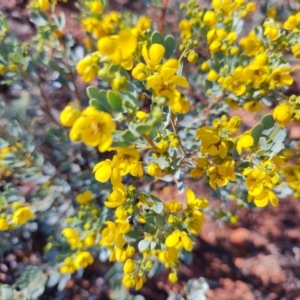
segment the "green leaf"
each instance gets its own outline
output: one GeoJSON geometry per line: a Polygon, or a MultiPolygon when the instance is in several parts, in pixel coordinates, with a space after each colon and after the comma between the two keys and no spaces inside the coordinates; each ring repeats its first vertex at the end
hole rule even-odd
{"type": "Polygon", "coordinates": [[[108,93],[104,90],[102,90],[98,91],[98,89],[94,87],[88,87],[87,89],[87,93],[90,99],[89,104],[92,106],[96,107],[98,110],[110,113],[112,112],[111,106],[107,103],[107,99],[106,94],[108,93]]]}
{"type": "Polygon", "coordinates": [[[155,221],[157,226],[159,229],[163,229],[164,223],[164,218],[160,215],[156,215],[155,217],[155,221]]]}
{"type": "Polygon", "coordinates": [[[142,235],[142,233],[141,232],[137,230],[132,230],[134,231],[131,231],[125,234],[126,236],[131,238],[134,239],[139,239],[142,235]]]}
{"type": "Polygon", "coordinates": [[[39,26],[45,26],[47,23],[47,17],[45,17],[45,14],[40,12],[39,13],[35,12],[31,12],[30,21],[36,25],[39,26]]]}
{"type": "Polygon", "coordinates": [[[163,209],[163,203],[161,202],[156,201],[152,207],[151,208],[155,213],[160,214],[162,213],[163,209]]]}
{"type": "Polygon", "coordinates": [[[143,124],[141,125],[137,125],[136,127],[136,131],[140,133],[148,133],[152,130],[152,126],[151,125],[143,124]]]}
{"type": "Polygon", "coordinates": [[[258,151],[257,150],[256,154],[258,157],[263,156],[266,154],[266,150],[264,149],[262,149],[258,151]]]}
{"type": "Polygon", "coordinates": [[[1,294],[1,300],[12,300],[13,298],[13,289],[8,285],[5,284],[0,286],[1,294]]]}
{"type": "Polygon", "coordinates": [[[274,127],[274,126],[276,122],[271,114],[267,115],[265,115],[262,119],[260,123],[263,124],[264,128],[265,129],[269,129],[273,127],[274,127]]]}
{"type": "Polygon", "coordinates": [[[253,128],[251,131],[251,136],[253,137],[254,141],[254,146],[256,146],[259,140],[259,139],[261,136],[264,129],[264,125],[263,124],[259,124],[254,127],[253,128]]]}
{"type": "Polygon", "coordinates": [[[163,36],[158,32],[156,31],[152,34],[151,39],[152,44],[160,44],[164,46],[164,40],[163,36]]]}
{"type": "Polygon", "coordinates": [[[272,139],[274,142],[283,142],[285,140],[286,136],[287,132],[286,134],[286,129],[284,128],[280,128],[276,134],[272,139]]]}
{"type": "Polygon", "coordinates": [[[270,150],[267,152],[270,159],[281,152],[281,151],[286,148],[285,147],[283,143],[279,141],[280,142],[276,141],[278,142],[273,143],[271,146],[270,150]]]}
{"type": "Polygon", "coordinates": [[[167,59],[168,59],[172,56],[176,49],[176,42],[173,36],[170,35],[166,37],[165,42],[165,51],[166,49],[164,57],[167,59]]]}
{"type": "Polygon", "coordinates": [[[114,139],[112,147],[126,147],[130,145],[137,140],[137,138],[131,131],[127,130],[123,131],[115,131],[114,134],[114,139]]]}
{"type": "Polygon", "coordinates": [[[266,150],[267,148],[267,141],[265,137],[260,137],[259,140],[260,145],[261,149],[266,150]]]}
{"type": "Polygon", "coordinates": [[[248,161],[244,161],[246,162],[242,162],[242,163],[238,165],[238,167],[243,168],[248,168],[250,164],[248,161]]]}
{"type": "Polygon", "coordinates": [[[87,96],[88,94],[89,98],[94,98],[98,99],[99,95],[99,92],[97,88],[92,86],[88,86],[90,87],[87,87],[86,92],[87,90],[87,96]]]}
{"type": "Polygon", "coordinates": [[[151,241],[145,240],[141,240],[138,244],[138,248],[140,252],[143,252],[149,248],[150,242],[151,241]]]}
{"type": "Polygon", "coordinates": [[[21,63],[24,57],[19,53],[14,53],[11,57],[14,62],[18,64],[21,63]]]}
{"type": "Polygon", "coordinates": [[[107,92],[107,100],[109,104],[113,109],[114,111],[119,112],[123,112],[122,99],[119,93],[115,92],[110,90],[110,91],[107,92]]]}
{"type": "Polygon", "coordinates": [[[58,271],[54,271],[49,275],[47,283],[47,287],[52,287],[56,285],[59,281],[62,275],[58,271]]]}

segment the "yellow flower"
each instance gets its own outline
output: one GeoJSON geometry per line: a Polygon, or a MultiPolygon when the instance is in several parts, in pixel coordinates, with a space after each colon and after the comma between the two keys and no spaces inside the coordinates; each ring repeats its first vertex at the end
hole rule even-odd
{"type": "Polygon", "coordinates": [[[38,0],[38,2],[39,8],[46,12],[47,11],[50,9],[51,5],[49,1],[50,0],[38,0]]]}
{"type": "Polygon", "coordinates": [[[284,22],[283,27],[284,29],[288,30],[292,30],[296,29],[297,25],[298,27],[299,19],[294,15],[290,15],[292,16],[289,16],[287,20],[284,22]]]}
{"type": "Polygon", "coordinates": [[[201,65],[200,67],[202,71],[208,71],[209,69],[209,63],[208,65],[207,61],[204,61],[201,65]]]}
{"type": "Polygon", "coordinates": [[[108,37],[104,37],[99,40],[97,44],[98,49],[100,53],[104,56],[106,56],[110,59],[112,63],[117,65],[122,64],[125,69],[130,70],[133,64],[132,56],[135,51],[137,47],[137,37],[132,33],[130,29],[123,29],[116,35],[108,37]]]}
{"type": "Polygon", "coordinates": [[[68,127],[72,127],[75,122],[78,118],[80,116],[81,112],[77,107],[75,103],[71,102],[64,108],[60,115],[60,121],[63,126],[68,127]]]}
{"type": "Polygon", "coordinates": [[[292,48],[292,52],[296,58],[300,58],[300,44],[295,44],[292,48]]]}
{"type": "Polygon", "coordinates": [[[73,141],[77,141],[82,140],[85,145],[92,147],[98,146],[98,150],[101,152],[105,152],[112,144],[113,140],[112,134],[116,127],[116,125],[112,118],[110,114],[103,112],[99,111],[94,107],[90,106],[84,110],[79,118],[75,122],[70,132],[70,139],[73,141]]]}
{"type": "MultiPolygon", "coordinates": [[[[120,177],[117,170],[112,168],[112,161],[108,159],[107,159],[104,161],[100,162],[95,165],[93,169],[93,173],[95,173],[95,179],[98,181],[103,183],[109,180],[111,177],[119,179],[120,177]]],[[[117,180],[118,182],[121,180],[117,180]]]]}
{"type": "Polygon", "coordinates": [[[74,264],[74,260],[73,262],[72,258],[68,257],[64,260],[64,264],[60,267],[60,273],[63,274],[73,274],[76,270],[74,264]]]}
{"type": "Polygon", "coordinates": [[[127,256],[126,248],[125,250],[124,247],[126,243],[126,242],[123,236],[125,234],[130,231],[130,224],[126,221],[124,221],[118,220],[118,223],[110,221],[106,221],[105,224],[108,226],[102,230],[102,238],[100,244],[100,245],[107,246],[113,246],[113,245],[117,248],[112,252],[110,260],[113,261],[117,260],[121,262],[126,260],[127,256]]]}
{"type": "Polygon", "coordinates": [[[218,79],[219,75],[214,69],[210,69],[210,70],[207,76],[207,80],[208,80],[212,82],[218,79]]]}
{"type": "Polygon", "coordinates": [[[126,209],[122,206],[118,206],[116,210],[115,209],[115,214],[116,218],[122,220],[126,220],[128,216],[128,213],[126,209]]]}
{"type": "Polygon", "coordinates": [[[79,252],[76,256],[74,260],[74,265],[76,269],[82,268],[86,268],[87,266],[92,264],[94,261],[94,260],[91,254],[87,251],[82,251],[84,252],[79,252]]]}
{"type": "Polygon", "coordinates": [[[143,63],[138,63],[135,67],[134,69],[133,67],[132,74],[133,78],[138,79],[136,80],[142,81],[146,80],[148,76],[148,71],[146,65],[143,63]]]}
{"type": "Polygon", "coordinates": [[[100,68],[98,62],[99,64],[99,57],[97,53],[93,53],[92,55],[87,56],[78,62],[76,69],[79,75],[81,75],[81,79],[85,82],[88,82],[94,79],[97,75],[99,68],[100,68]]]}
{"type": "Polygon", "coordinates": [[[243,134],[238,140],[236,147],[238,153],[240,156],[243,150],[247,150],[253,146],[254,142],[254,141],[253,137],[249,134],[243,134]]]}
{"type": "Polygon", "coordinates": [[[274,41],[278,39],[279,38],[279,34],[280,32],[278,26],[275,25],[277,24],[271,24],[265,23],[264,26],[264,35],[265,35],[272,41],[274,41]]]}
{"type": "Polygon", "coordinates": [[[94,246],[95,242],[95,235],[93,234],[92,234],[88,235],[88,236],[84,238],[83,242],[85,246],[90,247],[94,246]]]}
{"type": "Polygon", "coordinates": [[[165,251],[161,250],[158,255],[158,260],[162,263],[167,263],[171,264],[175,262],[178,259],[179,255],[179,254],[176,248],[174,247],[167,247],[165,251]]]}
{"type": "Polygon", "coordinates": [[[142,111],[137,111],[136,113],[136,117],[141,121],[145,121],[148,117],[148,114],[142,111]]]}
{"type": "Polygon", "coordinates": [[[135,289],[137,290],[141,289],[146,280],[146,276],[142,276],[136,275],[134,281],[135,279],[135,289]]]}
{"type": "Polygon", "coordinates": [[[6,67],[2,64],[0,64],[0,75],[6,74],[5,73],[6,71],[6,67]]]}
{"type": "Polygon", "coordinates": [[[243,68],[241,67],[237,67],[231,74],[231,76],[225,78],[224,82],[222,83],[223,87],[234,93],[235,95],[239,96],[243,95],[246,91],[247,88],[245,84],[242,75],[243,77],[243,68]]]}
{"type": "Polygon", "coordinates": [[[248,196],[248,201],[253,201],[256,206],[259,207],[263,207],[267,206],[269,202],[274,206],[278,206],[278,199],[274,192],[268,189],[265,189],[258,195],[251,197],[252,196],[248,196]]]}
{"type": "Polygon", "coordinates": [[[233,11],[237,9],[240,5],[238,1],[232,0],[212,0],[212,6],[216,11],[220,11],[224,16],[228,16],[232,14],[233,11]]]}
{"type": "Polygon", "coordinates": [[[258,112],[263,110],[263,106],[262,105],[259,101],[255,100],[254,100],[246,102],[243,106],[243,109],[247,110],[251,112],[258,112]]]}
{"type": "Polygon", "coordinates": [[[192,26],[191,21],[184,19],[179,22],[179,26],[181,33],[181,39],[185,42],[192,37],[191,26],[192,26]]]}
{"type": "Polygon", "coordinates": [[[169,248],[175,247],[175,248],[179,250],[179,249],[183,248],[187,251],[191,251],[193,247],[192,241],[186,232],[176,229],[173,233],[168,236],[165,241],[165,245],[169,248]]]}
{"type": "Polygon", "coordinates": [[[277,67],[272,71],[270,81],[270,88],[273,89],[277,87],[279,88],[287,85],[291,85],[294,81],[292,76],[288,73],[292,72],[292,69],[289,67],[277,67]]]}
{"type": "Polygon", "coordinates": [[[142,49],[142,54],[145,61],[147,65],[150,69],[157,69],[158,66],[159,68],[160,63],[163,58],[165,52],[165,48],[160,44],[152,44],[148,50],[146,46],[145,45],[142,49]]]}
{"type": "Polygon", "coordinates": [[[251,31],[249,35],[246,37],[241,38],[240,42],[240,46],[245,50],[247,55],[250,56],[255,56],[263,52],[264,52],[264,47],[262,41],[258,38],[256,36],[254,31],[251,31]]]}
{"type": "Polygon", "coordinates": [[[209,11],[208,9],[204,15],[203,20],[204,24],[209,25],[211,27],[213,27],[217,22],[217,17],[215,12],[213,11],[209,11]]]}
{"type": "Polygon", "coordinates": [[[202,212],[195,210],[194,210],[190,212],[189,211],[188,216],[184,222],[187,226],[187,230],[191,233],[195,235],[199,234],[204,222],[204,216],[202,212]]]}
{"type": "Polygon", "coordinates": [[[164,203],[164,205],[165,209],[172,213],[173,214],[175,214],[181,210],[183,206],[181,205],[183,204],[179,204],[178,201],[174,200],[170,201],[166,203],[164,203]]]}
{"type": "Polygon", "coordinates": [[[267,9],[266,16],[269,18],[275,19],[277,15],[277,9],[274,7],[270,7],[267,9]]]}
{"type": "Polygon", "coordinates": [[[89,17],[82,20],[82,24],[84,28],[87,32],[92,34],[94,37],[99,39],[100,38],[106,36],[109,32],[109,30],[105,30],[108,28],[104,28],[103,24],[100,20],[95,17],[89,17]]]}
{"type": "Polygon", "coordinates": [[[86,190],[84,193],[77,195],[76,200],[79,204],[85,204],[89,202],[93,199],[93,194],[91,190],[86,190]]]}
{"type": "Polygon", "coordinates": [[[124,274],[128,274],[133,272],[136,268],[136,263],[131,259],[127,259],[125,263],[124,262],[123,270],[124,274]]]}
{"type": "Polygon", "coordinates": [[[223,159],[227,156],[228,150],[227,142],[221,139],[218,134],[215,130],[207,126],[202,127],[196,131],[196,140],[200,140],[202,141],[200,149],[201,152],[213,156],[219,155],[223,159]]]}
{"type": "Polygon", "coordinates": [[[169,281],[173,283],[177,282],[178,280],[177,274],[172,272],[172,274],[171,272],[168,276],[169,281]]]}
{"type": "Polygon", "coordinates": [[[273,118],[278,122],[280,126],[284,126],[288,125],[291,121],[292,117],[292,111],[291,106],[286,103],[282,103],[276,107],[273,112],[273,118]]]}
{"type": "Polygon", "coordinates": [[[124,76],[118,76],[114,78],[113,79],[111,83],[112,89],[117,91],[122,90],[124,89],[127,83],[127,78],[124,76]]]}
{"type": "Polygon", "coordinates": [[[121,205],[125,202],[126,198],[126,190],[124,185],[123,184],[113,185],[113,190],[111,194],[108,197],[108,201],[105,201],[104,203],[107,207],[111,208],[115,208],[121,205]]]}
{"type": "Polygon", "coordinates": [[[185,191],[187,198],[187,207],[192,210],[196,209],[197,210],[203,209],[207,207],[209,204],[208,200],[204,198],[196,198],[195,194],[191,189],[187,188],[185,191]]]}
{"type": "Polygon", "coordinates": [[[29,207],[22,207],[20,208],[19,208],[13,213],[12,218],[13,223],[17,224],[18,225],[22,225],[26,223],[31,219],[35,216],[34,215],[32,211],[31,211],[29,207]]]}
{"type": "Polygon", "coordinates": [[[151,28],[152,24],[152,21],[149,17],[145,16],[140,16],[136,23],[136,27],[141,31],[143,31],[151,28]]]}
{"type": "Polygon", "coordinates": [[[255,11],[256,9],[256,3],[254,2],[249,2],[248,4],[247,2],[246,9],[247,13],[251,13],[255,11]]]}
{"type": "Polygon", "coordinates": [[[234,160],[230,159],[226,159],[220,165],[211,167],[208,169],[207,173],[209,176],[209,183],[212,188],[216,189],[217,184],[219,186],[224,186],[228,184],[229,180],[234,181],[236,180],[236,177],[234,167],[235,163],[234,160]]]}
{"type": "Polygon", "coordinates": [[[123,285],[128,288],[131,288],[135,286],[135,280],[134,276],[129,274],[125,274],[123,277],[122,282],[123,285]]]}
{"type": "Polygon", "coordinates": [[[79,234],[76,229],[72,228],[66,228],[62,230],[62,234],[66,239],[70,245],[72,250],[80,246],[80,243],[79,234]]]}
{"type": "Polygon", "coordinates": [[[159,166],[158,164],[152,162],[152,163],[149,164],[147,171],[150,176],[157,177],[162,177],[162,171],[159,166]]]}
{"type": "Polygon", "coordinates": [[[90,3],[89,4],[90,9],[92,13],[97,14],[99,14],[103,12],[103,7],[104,9],[102,2],[98,0],[94,0],[96,1],[93,1],[90,3]]]}
{"type": "Polygon", "coordinates": [[[2,218],[0,218],[0,231],[4,231],[8,230],[9,226],[9,225],[6,219],[2,218]]]}
{"type": "Polygon", "coordinates": [[[181,87],[186,88],[190,85],[189,84],[186,78],[182,76],[176,75],[176,72],[179,67],[179,62],[174,59],[170,59],[159,68],[159,73],[153,75],[148,77],[146,87],[148,89],[152,88],[155,92],[156,96],[160,96],[165,97],[172,102],[179,92],[176,89],[176,85],[181,87]]]}
{"type": "Polygon", "coordinates": [[[143,175],[143,171],[141,163],[139,160],[140,159],[140,155],[138,151],[134,148],[132,147],[130,148],[119,148],[117,149],[117,153],[113,158],[112,162],[114,167],[118,169],[120,173],[120,176],[124,176],[128,174],[131,174],[132,176],[139,177],[143,175]]]}
{"type": "Polygon", "coordinates": [[[194,64],[198,62],[198,58],[199,58],[198,54],[194,51],[191,51],[188,55],[187,59],[190,63],[194,64]]]}

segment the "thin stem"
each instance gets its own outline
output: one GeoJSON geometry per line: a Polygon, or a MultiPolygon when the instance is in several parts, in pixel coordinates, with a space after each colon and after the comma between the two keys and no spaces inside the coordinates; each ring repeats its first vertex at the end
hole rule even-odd
{"type": "Polygon", "coordinates": [[[70,74],[71,80],[74,86],[75,99],[80,109],[82,109],[82,104],[80,98],[80,93],[77,86],[76,81],[76,79],[72,70],[71,67],[68,66],[70,74]]]}
{"type": "Polygon", "coordinates": [[[158,149],[154,142],[144,133],[142,135],[144,138],[148,143],[149,144],[150,144],[153,149],[157,151],[158,151],[158,149]]]}
{"type": "Polygon", "coordinates": [[[179,145],[185,157],[189,156],[188,155],[182,144],[180,139],[178,133],[176,126],[175,119],[173,115],[171,117],[171,124],[174,132],[179,142],[179,145]]]}
{"type": "Polygon", "coordinates": [[[40,92],[45,104],[45,110],[50,119],[57,125],[60,127],[61,127],[60,123],[58,121],[54,116],[51,111],[51,108],[48,97],[47,97],[42,88],[41,84],[39,84],[40,92]]]}
{"type": "Polygon", "coordinates": [[[270,136],[268,140],[267,141],[268,144],[271,140],[272,142],[272,139],[275,137],[282,127],[278,126],[273,132],[270,136]]]}
{"type": "Polygon", "coordinates": [[[163,0],[162,8],[161,11],[161,15],[158,26],[158,31],[161,32],[162,32],[164,24],[165,16],[166,16],[167,6],[168,6],[169,0],[163,0]]]}

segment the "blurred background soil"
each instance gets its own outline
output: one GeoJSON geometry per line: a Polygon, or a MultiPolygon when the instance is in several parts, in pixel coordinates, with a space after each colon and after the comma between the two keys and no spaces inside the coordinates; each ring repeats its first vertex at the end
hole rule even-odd
{"type": "MultiPolygon", "coordinates": [[[[258,299],[273,300],[277,299],[300,300],[300,202],[290,197],[280,201],[280,206],[276,208],[269,206],[263,209],[256,208],[251,210],[243,208],[238,208],[239,221],[234,225],[230,225],[216,221],[207,216],[201,235],[196,239],[196,245],[193,254],[193,261],[191,265],[183,264],[179,274],[179,283],[172,285],[168,283],[166,274],[162,274],[159,278],[150,279],[139,293],[149,300],[166,300],[170,291],[180,292],[187,281],[192,278],[204,277],[209,284],[210,288],[206,299],[213,300],[253,300],[258,299]]],[[[108,268],[107,264],[97,262],[83,273],[83,279],[73,279],[68,282],[65,291],[59,293],[54,289],[48,289],[42,299],[109,299],[108,293],[109,287],[103,276],[108,268]]],[[[8,17],[11,30],[23,41],[28,41],[35,31],[34,27],[29,21],[29,16],[26,7],[28,0],[0,0],[0,10],[8,17]]],[[[9,273],[15,264],[22,262],[36,263],[41,260],[41,251],[45,241],[37,234],[34,246],[28,253],[19,252],[15,253],[8,253],[0,263],[0,282],[11,283],[15,280],[9,273]]],[[[142,1],[116,0],[110,2],[110,9],[120,10],[127,9],[143,13],[152,17],[155,22],[159,20],[160,10],[152,8],[146,8],[142,1]]],[[[69,16],[77,12],[73,0],[67,3],[60,3],[57,9],[65,12],[67,19],[67,28],[71,28],[77,40],[80,41],[85,34],[76,21],[69,16]]],[[[175,188],[163,186],[157,189],[157,194],[165,200],[178,199],[185,202],[184,195],[178,195],[175,188]]],[[[218,199],[213,199],[209,189],[201,183],[192,182],[191,187],[198,196],[207,197],[212,206],[218,203],[218,199]]],[[[165,22],[165,28],[171,25],[177,31],[176,27],[178,15],[176,7],[179,1],[170,1],[170,6],[165,22]]],[[[257,121],[241,111],[237,111],[246,121],[246,126],[253,126],[257,121]]],[[[293,138],[300,138],[300,128],[292,125],[290,132],[293,138]]],[[[294,93],[299,94],[299,80],[294,87],[294,93]]],[[[4,95],[10,95],[13,91],[0,89],[4,95]]],[[[58,103],[53,103],[55,109],[59,110],[58,103]]],[[[59,104],[61,98],[54,97],[59,104]]]]}

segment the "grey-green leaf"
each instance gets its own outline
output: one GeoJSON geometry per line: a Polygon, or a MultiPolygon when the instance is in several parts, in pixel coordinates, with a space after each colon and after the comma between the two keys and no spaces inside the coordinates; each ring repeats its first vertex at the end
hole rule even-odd
{"type": "Polygon", "coordinates": [[[259,124],[255,126],[251,131],[251,136],[253,137],[254,141],[254,146],[256,146],[259,140],[259,139],[261,136],[264,129],[264,125],[263,124],[259,124]]]}
{"type": "Polygon", "coordinates": [[[170,35],[166,37],[165,42],[165,51],[166,49],[164,57],[167,59],[168,59],[172,56],[176,49],[176,42],[173,36],[170,35]]]}
{"type": "Polygon", "coordinates": [[[158,32],[156,31],[152,34],[151,39],[152,44],[160,44],[164,46],[164,37],[158,32]]]}
{"type": "Polygon", "coordinates": [[[150,242],[151,241],[145,240],[141,240],[138,244],[138,248],[140,252],[143,252],[149,248],[150,242]]]}
{"type": "Polygon", "coordinates": [[[110,90],[110,91],[107,92],[107,100],[109,104],[113,109],[113,110],[117,112],[121,112],[123,111],[122,100],[121,96],[116,92],[110,90]]]}

